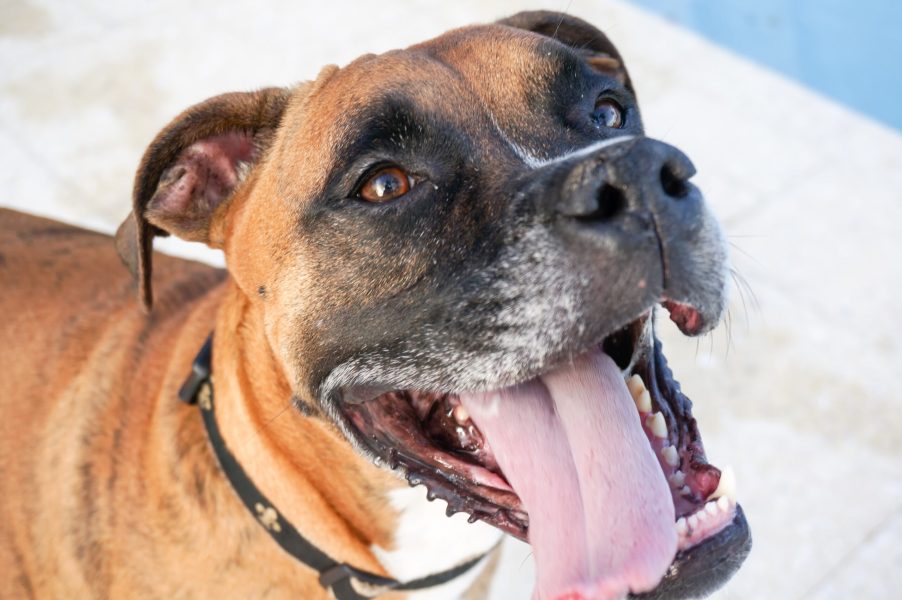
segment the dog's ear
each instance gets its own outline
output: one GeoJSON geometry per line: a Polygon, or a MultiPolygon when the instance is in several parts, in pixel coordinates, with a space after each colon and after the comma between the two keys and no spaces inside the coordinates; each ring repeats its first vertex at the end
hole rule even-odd
{"type": "Polygon", "coordinates": [[[256,92],[223,94],[191,107],[176,118],[156,136],[143,156],[134,183],[132,212],[116,232],[116,246],[120,256],[137,281],[139,299],[148,312],[152,305],[151,273],[153,237],[172,234],[187,240],[210,243],[210,225],[216,210],[222,209],[270,145],[290,97],[290,89],[268,88],[256,92]]]}
{"type": "Polygon", "coordinates": [[[529,31],[554,39],[572,48],[584,56],[587,62],[594,68],[617,79],[635,95],[632,83],[618,50],[600,30],[579,18],[558,12],[550,11],[524,11],[497,22],[500,24],[529,31]]]}

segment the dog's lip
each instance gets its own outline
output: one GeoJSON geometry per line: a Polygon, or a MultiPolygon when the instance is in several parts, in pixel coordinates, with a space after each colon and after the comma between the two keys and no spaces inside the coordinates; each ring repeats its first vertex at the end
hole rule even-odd
{"type": "Polygon", "coordinates": [[[730,524],[716,534],[687,549],[679,551],[664,577],[655,589],[649,592],[638,594],[630,594],[629,598],[637,600],[680,600],[707,596],[722,586],[741,566],[751,550],[752,540],[750,528],[740,504],[736,504],[734,516],[730,524]]]}
{"type": "MultiPolygon", "coordinates": [[[[528,517],[515,493],[506,485],[477,485],[473,488],[487,495],[475,498],[462,488],[458,477],[441,478],[429,471],[436,467],[422,463],[414,464],[398,459],[403,455],[389,445],[378,448],[373,446],[374,436],[369,439],[344,416],[361,447],[374,456],[377,464],[386,464],[404,474],[411,486],[426,484],[430,499],[438,497],[448,501],[448,514],[467,512],[471,514],[471,521],[483,520],[524,541],[528,538],[528,517]]],[[[721,585],[737,570],[747,554],[750,541],[747,523],[740,507],[733,501],[728,512],[729,524],[712,529],[712,533],[698,540],[683,544],[672,564],[655,590],[631,597],[641,598],[690,597],[698,591],[690,586],[703,577],[697,573],[706,571],[704,564],[714,565],[708,571],[710,577],[704,582],[712,590],[721,585]],[[688,596],[673,595],[682,589],[688,596]]],[[[679,391],[679,385],[672,377],[653,331],[653,322],[648,312],[618,331],[626,331],[636,346],[625,366],[619,363],[625,374],[641,372],[655,388],[652,393],[657,396],[656,405],[665,393],[666,417],[672,443],[694,461],[698,457],[702,469],[707,467],[701,440],[690,412],[692,403],[679,391]]],[[[378,397],[392,387],[380,385],[363,385],[341,390],[343,404],[363,403],[378,397]]],[[[707,490],[693,508],[704,507],[707,490]]],[[[685,505],[676,515],[687,514],[685,505]]]]}
{"type": "Polygon", "coordinates": [[[705,327],[705,322],[701,312],[695,306],[688,302],[683,302],[665,297],[661,302],[661,306],[668,311],[670,318],[685,335],[692,336],[697,335],[703,331],[705,327]]]}
{"type": "MultiPolygon", "coordinates": [[[[622,336],[621,342],[625,342],[630,350],[628,355],[612,356],[625,375],[632,371],[636,363],[651,344],[650,336],[652,332],[649,326],[653,312],[654,306],[645,309],[635,318],[607,333],[602,337],[602,341],[594,343],[582,350],[566,354],[556,362],[550,362],[528,371],[523,371],[516,376],[497,381],[493,384],[482,386],[478,389],[444,389],[441,393],[456,394],[474,391],[483,391],[516,385],[534,379],[551,370],[556,364],[566,362],[590,349],[601,348],[611,356],[612,352],[609,342],[617,336],[622,336]]],[[[426,389],[425,387],[409,386],[400,386],[382,381],[370,380],[336,388],[330,393],[325,394],[329,403],[359,404],[372,400],[386,393],[400,389],[426,389]]]]}

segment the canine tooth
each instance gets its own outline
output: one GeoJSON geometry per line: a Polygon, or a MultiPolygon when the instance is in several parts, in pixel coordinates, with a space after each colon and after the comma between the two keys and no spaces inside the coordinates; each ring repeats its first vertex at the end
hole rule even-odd
{"type": "Polygon", "coordinates": [[[650,393],[647,389],[643,389],[637,396],[634,396],[634,400],[638,410],[646,413],[650,412],[652,408],[651,401],[650,393]]]}
{"type": "Polygon", "coordinates": [[[667,427],[662,412],[657,412],[646,418],[646,424],[653,434],[655,436],[659,438],[667,438],[667,427]]]}
{"type": "Polygon", "coordinates": [[[685,482],[685,474],[681,470],[677,470],[668,478],[673,487],[678,487],[683,486],[685,482]]]}
{"type": "Polygon", "coordinates": [[[704,523],[709,517],[709,513],[707,513],[703,508],[699,510],[693,515],[698,519],[699,523],[704,523]]]}
{"type": "Polygon", "coordinates": [[[712,501],[705,504],[705,511],[712,516],[718,514],[719,510],[717,503],[712,501]]]}
{"type": "Polygon", "coordinates": [[[671,446],[664,446],[661,451],[662,456],[667,464],[674,467],[680,465],[680,460],[679,455],[675,447],[671,446]]]}
{"type": "Polygon", "coordinates": [[[688,485],[684,485],[680,490],[681,494],[685,495],[686,496],[690,496],[691,494],[691,490],[689,486],[688,485]]]}
{"type": "Polygon", "coordinates": [[[690,528],[695,530],[698,526],[699,522],[699,518],[695,514],[688,516],[687,522],[690,528]]]}
{"type": "Polygon", "coordinates": [[[646,390],[644,383],[641,378],[638,374],[634,374],[627,380],[626,384],[631,395],[634,399],[638,397],[641,392],[646,390]]]}
{"type": "Polygon", "coordinates": [[[735,503],[736,499],[736,482],[735,473],[731,466],[726,466],[721,472],[721,474],[718,485],[714,492],[707,499],[718,499],[725,496],[735,503]]]}
{"type": "Polygon", "coordinates": [[[726,496],[721,496],[717,501],[717,507],[724,512],[728,511],[731,503],[730,499],[726,496]]]}
{"type": "Polygon", "coordinates": [[[688,532],[688,527],[687,522],[685,517],[682,517],[677,520],[675,525],[678,535],[686,535],[688,532]]]}
{"type": "Polygon", "coordinates": [[[452,413],[455,420],[458,424],[463,425],[468,421],[470,417],[468,412],[463,405],[458,405],[453,408],[452,413]]]}

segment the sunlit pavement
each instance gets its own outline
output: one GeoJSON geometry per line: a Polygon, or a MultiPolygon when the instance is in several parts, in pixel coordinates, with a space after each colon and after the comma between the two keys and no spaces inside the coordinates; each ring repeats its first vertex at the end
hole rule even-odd
{"type": "MultiPolygon", "coordinates": [[[[746,565],[717,598],[896,598],[902,586],[902,399],[896,379],[902,366],[901,309],[902,135],[631,6],[615,1],[573,0],[567,10],[603,28],[623,52],[639,93],[648,133],[683,148],[698,166],[697,180],[725,226],[740,284],[733,292],[729,321],[700,341],[682,338],[672,326],[664,327],[665,350],[684,389],[692,397],[710,457],[717,465],[733,464],[738,474],[740,498],[752,527],[756,545],[746,565]]],[[[565,9],[565,2],[546,4],[492,1],[331,3],[311,5],[293,0],[225,6],[219,1],[134,3],[5,1],[0,6],[0,204],[112,232],[129,209],[131,178],[144,147],[160,127],[187,105],[221,92],[290,83],[314,77],[324,63],[344,64],[361,53],[408,45],[458,25],[491,20],[528,7],[565,9]]],[[[503,557],[508,577],[493,588],[496,598],[527,597],[533,571],[524,546],[511,542],[503,557]]],[[[210,259],[211,254],[168,240],[158,246],[170,252],[210,259]]]]}

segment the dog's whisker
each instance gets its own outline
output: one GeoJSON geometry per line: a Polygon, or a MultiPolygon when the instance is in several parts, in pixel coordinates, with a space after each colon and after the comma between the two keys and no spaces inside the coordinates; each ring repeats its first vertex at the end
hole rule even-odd
{"type": "Polygon", "coordinates": [[[572,5],[573,0],[569,0],[563,11],[561,12],[559,21],[551,37],[551,38],[556,41],[558,32],[572,5]]]}
{"type": "MultiPolygon", "coordinates": [[[[736,243],[728,240],[728,242],[732,248],[746,257],[755,263],[760,265],[760,261],[759,261],[750,253],[746,251],[736,243]]],[[[750,237],[765,237],[763,236],[747,236],[750,237]]],[[[727,236],[730,237],[738,237],[736,236],[727,236]]]]}

